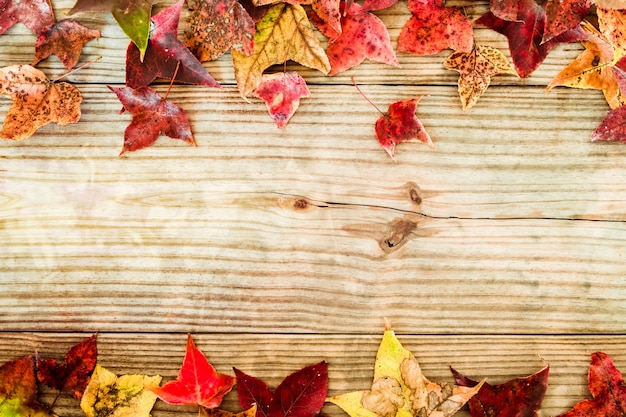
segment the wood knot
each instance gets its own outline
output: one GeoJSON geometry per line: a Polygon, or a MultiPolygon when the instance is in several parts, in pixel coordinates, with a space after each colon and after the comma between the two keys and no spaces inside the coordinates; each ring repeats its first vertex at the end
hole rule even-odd
{"type": "Polygon", "coordinates": [[[417,227],[417,223],[418,222],[406,219],[396,219],[388,226],[388,230],[385,237],[380,241],[379,246],[386,252],[392,251],[400,247],[406,242],[417,227]]]}
{"type": "Polygon", "coordinates": [[[422,191],[418,185],[414,182],[407,182],[403,187],[409,199],[413,204],[417,205],[421,205],[423,200],[422,197],[422,191]]]}
{"type": "Polygon", "coordinates": [[[309,205],[309,203],[306,199],[302,198],[297,198],[293,203],[293,208],[297,210],[302,210],[306,209],[309,205]]]}

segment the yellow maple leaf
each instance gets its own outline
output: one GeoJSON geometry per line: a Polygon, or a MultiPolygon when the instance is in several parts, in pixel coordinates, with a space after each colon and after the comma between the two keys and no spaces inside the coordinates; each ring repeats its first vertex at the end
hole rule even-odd
{"type": "Polygon", "coordinates": [[[288,60],[292,60],[300,64],[320,71],[326,75],[330,70],[330,63],[312,27],[302,6],[280,3],[271,7],[262,19],[257,23],[254,41],[254,50],[252,55],[248,56],[233,49],[232,55],[236,81],[241,95],[245,97],[255,89],[261,81],[263,71],[272,65],[282,63],[288,60]]]}
{"type": "Polygon", "coordinates": [[[621,93],[615,76],[614,67],[626,53],[626,38],[621,34],[622,30],[617,33],[612,32],[621,24],[626,30],[626,12],[619,10],[604,10],[597,7],[598,18],[601,31],[599,31],[589,23],[584,20],[581,24],[589,37],[581,42],[585,49],[577,58],[557,74],[547,86],[547,92],[556,86],[564,86],[582,89],[595,89],[602,90],[607,102],[612,109],[618,108],[626,103],[626,99],[621,93]]]}
{"type": "Polygon", "coordinates": [[[459,72],[458,89],[464,111],[472,107],[484,93],[490,84],[491,77],[500,74],[509,74],[517,76],[517,72],[503,54],[497,49],[489,46],[479,45],[474,45],[473,50],[467,53],[461,52],[456,52],[450,55],[444,63],[447,69],[455,70],[459,72]]]}
{"type": "Polygon", "coordinates": [[[377,353],[374,371],[374,380],[370,390],[352,392],[331,397],[326,400],[336,404],[352,417],[449,417],[455,413],[474,395],[478,392],[484,381],[471,388],[456,386],[446,383],[441,384],[429,381],[422,373],[416,358],[402,346],[391,329],[387,327],[377,353]]]}
{"type": "Polygon", "coordinates": [[[97,365],[92,375],[89,383],[83,395],[80,405],[87,417],[148,417],[158,397],[152,391],[143,389],[147,386],[158,386],[161,380],[161,376],[131,375],[124,375],[119,377],[105,368],[97,365]]]}
{"type": "Polygon", "coordinates": [[[82,97],[77,87],[65,82],[56,83],[49,81],[43,72],[29,65],[14,65],[0,68],[0,94],[14,100],[8,111],[0,135],[3,139],[20,140],[28,138],[39,128],[51,122],[61,125],[77,122],[81,117],[80,105],[82,101],[82,97]]]}

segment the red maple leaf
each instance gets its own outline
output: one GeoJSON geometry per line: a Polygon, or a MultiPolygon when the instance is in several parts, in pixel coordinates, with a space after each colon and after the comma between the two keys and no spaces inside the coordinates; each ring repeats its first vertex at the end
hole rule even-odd
{"type": "Polygon", "coordinates": [[[412,15],[403,28],[398,39],[398,50],[424,55],[435,54],[449,48],[461,52],[470,52],[473,47],[473,33],[472,24],[460,9],[455,7],[444,7],[444,0],[408,0],[408,6],[412,15]]]}
{"type": "Polygon", "coordinates": [[[543,37],[543,42],[546,42],[555,37],[565,32],[578,26],[583,19],[587,14],[592,5],[592,0],[548,0],[544,7],[546,11],[547,19],[546,25],[543,37]]]}
{"type": "Polygon", "coordinates": [[[0,0],[0,35],[20,21],[36,35],[38,35],[44,30],[55,22],[53,11],[49,0],[31,0],[27,1],[19,0],[0,0]]]}
{"type": "Polygon", "coordinates": [[[126,85],[133,88],[138,88],[148,85],[157,78],[163,78],[172,79],[176,72],[175,80],[183,83],[219,87],[219,85],[190,51],[177,37],[179,19],[184,0],[179,1],[152,17],[153,28],[143,61],[140,58],[140,51],[134,43],[130,43],[127,50],[126,67],[126,85]]]}
{"type": "Polygon", "coordinates": [[[65,361],[61,364],[54,359],[43,359],[37,358],[37,377],[38,381],[47,385],[54,389],[71,393],[77,399],[81,399],[97,361],[97,356],[96,333],[90,337],[82,341],[70,348],[65,357],[65,361]]]}
{"type": "Polygon", "coordinates": [[[37,39],[35,52],[34,65],[53,54],[57,55],[66,68],[71,69],[75,66],[79,59],[84,44],[95,38],[99,38],[101,33],[97,30],[92,30],[76,22],[72,19],[64,19],[49,27],[39,35],[37,39]]]}
{"type": "Polygon", "coordinates": [[[626,415],[626,385],[620,371],[615,367],[612,359],[608,354],[601,352],[596,352],[591,355],[591,362],[588,374],[588,386],[593,399],[581,401],[577,404],[569,411],[557,417],[595,417],[599,416],[610,417],[620,417],[626,415]]]}
{"type": "Polygon", "coordinates": [[[219,374],[209,362],[203,353],[196,347],[190,334],[189,334],[183,363],[176,380],[167,383],[161,387],[147,387],[152,391],[162,400],[170,404],[183,405],[194,405],[211,409],[219,406],[224,396],[231,391],[236,379],[228,375],[219,374]]]}
{"type": "Polygon", "coordinates": [[[516,21],[517,19],[520,3],[526,0],[491,0],[490,5],[490,9],[492,13],[500,19],[512,21],[516,21]]]}
{"type": "Polygon", "coordinates": [[[626,142],[626,106],[621,106],[608,112],[607,115],[592,134],[591,139],[593,141],[626,142]]]}
{"type": "MultiPolygon", "coordinates": [[[[491,416],[506,417],[537,417],[537,411],[540,407],[547,389],[549,368],[548,366],[538,372],[525,378],[516,378],[499,385],[491,385],[485,382],[476,395],[470,399],[468,403],[472,417],[487,417],[491,416]]],[[[473,387],[480,383],[462,375],[451,367],[450,369],[458,386],[473,387]]]]}
{"type": "Polygon", "coordinates": [[[134,151],[153,145],[161,133],[173,138],[180,139],[195,146],[195,141],[193,137],[188,119],[182,108],[162,98],[152,89],[148,87],[142,87],[135,89],[128,87],[107,87],[114,92],[123,105],[123,110],[129,111],[132,115],[132,121],[126,129],[124,135],[124,144],[120,155],[127,151],[134,151]]]}
{"type": "Polygon", "coordinates": [[[311,95],[304,79],[296,72],[281,73],[271,74],[264,74],[261,83],[253,90],[252,94],[266,102],[269,113],[279,128],[284,128],[299,106],[300,98],[305,97],[310,97],[311,95]]]}
{"type": "Polygon", "coordinates": [[[379,143],[391,157],[395,162],[395,147],[398,143],[405,142],[420,142],[430,146],[434,146],[432,141],[421,122],[416,116],[417,105],[422,97],[417,98],[395,102],[390,105],[387,112],[382,115],[376,122],[375,126],[375,130],[379,143]]]}
{"type": "MultiPolygon", "coordinates": [[[[324,35],[330,38],[326,51],[331,65],[331,69],[328,75],[333,75],[345,71],[362,63],[366,58],[394,66],[400,66],[392,46],[387,28],[383,22],[369,10],[375,10],[378,3],[370,2],[363,6],[353,2],[341,20],[341,33],[334,30],[332,26],[321,20],[315,13],[311,14],[312,21],[324,35]]],[[[342,3],[343,10],[346,3],[342,3]]]]}
{"type": "Polygon", "coordinates": [[[579,41],[586,38],[585,32],[579,27],[567,31],[543,43],[546,23],[546,14],[544,9],[533,0],[520,0],[517,21],[508,21],[497,17],[492,12],[488,12],[478,19],[476,23],[484,25],[504,35],[508,38],[509,47],[515,67],[520,77],[525,78],[531,75],[545,59],[552,48],[559,43],[579,41]]]}
{"type": "Polygon", "coordinates": [[[38,401],[36,377],[35,372],[34,360],[32,356],[26,356],[6,363],[0,366],[0,397],[2,400],[2,415],[23,416],[36,416],[43,417],[48,416],[53,417],[48,412],[45,406],[38,401]]]}
{"type": "Polygon", "coordinates": [[[257,403],[257,412],[256,417],[314,417],[318,415],[326,399],[328,384],[327,362],[322,362],[302,368],[286,377],[273,392],[263,381],[246,374],[234,368],[237,380],[237,391],[240,404],[243,409],[247,409],[253,404],[257,403]]]}

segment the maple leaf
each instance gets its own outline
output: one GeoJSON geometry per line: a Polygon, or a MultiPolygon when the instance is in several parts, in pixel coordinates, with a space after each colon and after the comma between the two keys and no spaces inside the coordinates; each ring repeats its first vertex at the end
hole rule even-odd
{"type": "Polygon", "coordinates": [[[516,21],[518,14],[521,0],[490,0],[490,9],[493,14],[499,18],[505,20],[512,21],[516,21]]]}
{"type": "Polygon", "coordinates": [[[311,95],[304,79],[296,72],[285,73],[264,74],[262,80],[251,94],[265,101],[268,109],[269,113],[279,128],[284,128],[299,106],[300,98],[305,97],[310,97],[311,95]]]}
{"type": "Polygon", "coordinates": [[[0,35],[13,26],[18,22],[21,22],[37,36],[48,27],[54,24],[55,20],[53,11],[49,0],[31,0],[27,1],[19,0],[0,0],[0,35]]]}
{"type": "Polygon", "coordinates": [[[99,38],[101,33],[97,30],[92,30],[76,22],[72,19],[65,19],[56,23],[43,32],[39,34],[36,43],[35,56],[33,66],[53,54],[57,55],[63,64],[68,69],[72,69],[78,61],[84,44],[95,38],[99,38]]]}
{"type": "MultiPolygon", "coordinates": [[[[535,374],[526,377],[513,379],[502,384],[492,385],[485,383],[474,397],[470,399],[468,403],[472,417],[488,417],[492,416],[505,417],[537,417],[537,411],[540,407],[547,389],[548,381],[549,365],[535,374]]],[[[480,383],[462,375],[451,367],[449,367],[458,385],[468,387],[473,387],[480,383]]]]}
{"type": "Polygon", "coordinates": [[[39,128],[51,122],[61,125],[77,122],[81,117],[80,105],[82,101],[82,97],[77,87],[65,82],[56,83],[48,80],[43,72],[29,65],[15,65],[0,68],[0,94],[13,100],[12,104],[7,113],[0,135],[4,139],[20,140],[30,137],[39,128]]]}
{"type": "Polygon", "coordinates": [[[395,147],[398,143],[405,142],[420,142],[430,146],[434,146],[432,141],[421,122],[416,116],[416,110],[421,97],[395,102],[390,105],[387,112],[382,114],[375,123],[375,131],[379,143],[395,162],[395,147]]]}
{"type": "Polygon", "coordinates": [[[612,9],[604,9],[598,6],[596,10],[598,18],[598,22],[600,31],[607,41],[613,47],[615,55],[614,58],[614,63],[626,55],[626,10],[612,9]]]}
{"type": "Polygon", "coordinates": [[[187,18],[187,28],[184,34],[185,44],[201,62],[217,59],[232,47],[247,55],[251,55],[254,47],[255,23],[244,7],[236,0],[215,0],[211,1],[189,0],[188,7],[191,11],[187,18]]]}
{"type": "Polygon", "coordinates": [[[596,352],[591,355],[591,362],[588,374],[588,386],[593,399],[582,401],[577,404],[569,411],[556,417],[571,417],[620,416],[626,414],[626,385],[621,374],[614,364],[612,359],[608,354],[601,352],[596,352]]]}
{"type": "Polygon", "coordinates": [[[263,71],[272,65],[282,63],[288,60],[293,60],[300,64],[320,71],[326,75],[330,70],[330,63],[312,27],[302,6],[280,3],[271,7],[264,16],[257,24],[254,42],[254,51],[250,57],[235,50],[231,51],[235,72],[235,76],[240,94],[245,97],[254,90],[261,81],[263,71]]]}
{"type": "Polygon", "coordinates": [[[588,12],[592,5],[592,0],[548,0],[544,7],[546,11],[547,20],[542,42],[546,42],[555,37],[579,25],[588,12]]]}
{"type": "Polygon", "coordinates": [[[616,72],[622,64],[614,63],[615,52],[612,46],[603,35],[587,22],[583,22],[582,26],[588,34],[587,40],[580,41],[585,49],[577,58],[555,76],[547,86],[547,92],[556,86],[564,86],[582,89],[595,89],[602,90],[609,106],[614,109],[626,103],[624,96],[620,91],[616,77],[616,72]]]}
{"type": "Polygon", "coordinates": [[[34,360],[32,356],[26,356],[4,364],[0,368],[0,416],[52,417],[46,407],[38,402],[34,360]]]}
{"type": "Polygon", "coordinates": [[[257,404],[253,404],[251,407],[246,410],[236,413],[235,413],[217,408],[207,409],[203,409],[203,414],[207,417],[256,417],[257,408],[257,404]]]}
{"type": "Polygon", "coordinates": [[[80,406],[87,417],[99,417],[103,416],[112,417],[150,417],[150,412],[157,398],[155,394],[145,388],[157,385],[161,382],[161,376],[131,375],[123,375],[119,377],[100,365],[96,365],[90,381],[83,395],[80,406]]]}
{"type": "Polygon", "coordinates": [[[445,68],[458,71],[460,75],[458,82],[458,89],[464,111],[472,107],[484,93],[490,84],[491,77],[500,74],[508,74],[517,75],[517,73],[505,56],[497,49],[489,46],[479,45],[475,45],[471,52],[467,53],[460,52],[456,52],[450,55],[444,63],[445,68]]]}
{"type": "Polygon", "coordinates": [[[330,26],[321,21],[317,21],[315,14],[313,20],[323,33],[330,38],[326,51],[331,67],[329,75],[334,75],[354,67],[362,63],[366,58],[375,61],[398,67],[399,63],[392,46],[386,25],[376,16],[370,12],[377,3],[370,2],[362,6],[353,2],[341,18],[341,31],[337,32],[330,26]]]}
{"type": "Polygon", "coordinates": [[[455,7],[444,7],[444,0],[408,0],[408,6],[412,15],[402,29],[398,41],[398,49],[422,55],[431,55],[448,48],[461,52],[471,52],[473,45],[473,33],[472,24],[460,9],[455,7]]]}
{"type": "Polygon", "coordinates": [[[484,25],[502,34],[508,38],[509,47],[515,67],[520,77],[525,78],[530,76],[535,69],[544,61],[551,49],[559,43],[579,41],[586,38],[585,32],[579,27],[567,31],[543,43],[543,37],[545,32],[546,18],[545,10],[533,0],[521,0],[516,21],[509,21],[499,18],[490,11],[479,18],[475,23],[484,25]]]}
{"type": "Polygon", "coordinates": [[[91,374],[96,366],[97,356],[96,333],[90,337],[82,341],[70,348],[66,355],[63,363],[58,362],[54,359],[45,359],[37,358],[37,377],[38,381],[47,385],[54,389],[71,393],[76,399],[81,399],[84,392],[90,379],[91,374]]]}
{"type": "Polygon", "coordinates": [[[608,112],[607,115],[592,134],[591,140],[594,141],[626,142],[626,106],[622,106],[608,112]]]}
{"type": "Polygon", "coordinates": [[[167,383],[161,387],[154,387],[150,388],[160,399],[170,404],[185,405],[195,405],[209,409],[218,407],[221,403],[224,396],[231,390],[235,383],[235,378],[224,374],[219,374],[209,362],[203,353],[196,347],[190,334],[188,334],[186,352],[181,369],[176,380],[167,383]]]}
{"type": "Polygon", "coordinates": [[[135,88],[146,86],[157,78],[166,78],[188,84],[194,84],[215,87],[219,87],[219,85],[190,51],[177,37],[178,24],[184,0],[178,0],[175,4],[163,10],[152,18],[153,28],[145,55],[142,62],[139,49],[132,43],[128,45],[126,63],[126,85],[135,88]]]}
{"type": "Polygon", "coordinates": [[[78,0],[68,14],[69,15],[81,12],[111,12],[120,27],[132,42],[136,45],[140,52],[141,61],[148,45],[148,40],[150,36],[150,20],[152,7],[156,0],[78,0]]]}
{"type": "Polygon", "coordinates": [[[256,417],[314,417],[318,415],[325,401],[328,385],[327,363],[323,361],[316,364],[305,367],[287,376],[273,392],[264,382],[239,370],[234,368],[237,380],[237,392],[240,404],[245,409],[256,403],[257,407],[256,417]]]}
{"type": "Polygon", "coordinates": [[[148,87],[141,87],[137,89],[129,87],[107,87],[114,92],[123,105],[123,109],[129,111],[132,115],[132,119],[124,134],[124,144],[120,155],[128,151],[134,151],[153,145],[161,133],[173,138],[180,139],[195,146],[196,144],[192,134],[188,119],[182,108],[162,98],[152,89],[148,87]]]}
{"type": "Polygon", "coordinates": [[[453,386],[447,383],[441,384],[429,381],[423,374],[415,357],[402,346],[391,329],[387,327],[378,350],[374,367],[374,379],[370,390],[352,392],[331,397],[326,400],[339,406],[352,417],[449,417],[458,411],[482,386],[482,382],[472,388],[453,386]]]}

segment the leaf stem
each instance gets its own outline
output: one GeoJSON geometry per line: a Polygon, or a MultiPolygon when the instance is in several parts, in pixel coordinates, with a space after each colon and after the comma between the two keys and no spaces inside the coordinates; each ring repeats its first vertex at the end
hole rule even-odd
{"type": "Polygon", "coordinates": [[[94,59],[81,65],[78,67],[74,68],[57,78],[52,81],[54,83],[78,71],[95,62],[103,58],[101,57],[103,56],[99,56],[94,59]]]}
{"type": "Polygon", "coordinates": [[[356,83],[354,77],[351,77],[352,82],[354,86],[363,98],[371,105],[382,115],[384,116],[385,114],[383,111],[366,96],[356,83]]]}
{"type": "Polygon", "coordinates": [[[180,67],[180,61],[178,61],[177,64],[176,68],[172,77],[171,80],[170,84],[166,93],[165,92],[164,100],[166,100],[169,94],[175,79],[176,79],[177,74],[180,67]]]}

